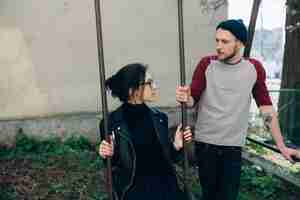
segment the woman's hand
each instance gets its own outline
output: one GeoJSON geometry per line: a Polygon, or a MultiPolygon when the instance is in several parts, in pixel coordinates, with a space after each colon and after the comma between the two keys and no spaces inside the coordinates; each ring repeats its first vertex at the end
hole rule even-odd
{"type": "Polygon", "coordinates": [[[192,133],[190,127],[186,127],[184,131],[181,130],[182,125],[179,125],[177,128],[175,135],[174,141],[173,143],[174,147],[177,151],[181,149],[183,146],[183,138],[186,143],[190,143],[192,140],[192,133]]]}
{"type": "Polygon", "coordinates": [[[104,140],[103,140],[100,145],[99,148],[99,155],[103,158],[105,159],[109,157],[112,157],[114,152],[113,145],[110,143],[104,140]]]}

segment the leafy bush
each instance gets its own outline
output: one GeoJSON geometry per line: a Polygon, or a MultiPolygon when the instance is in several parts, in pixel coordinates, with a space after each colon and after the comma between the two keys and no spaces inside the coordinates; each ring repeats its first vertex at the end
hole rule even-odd
{"type": "Polygon", "coordinates": [[[253,190],[257,195],[262,197],[264,198],[268,198],[275,197],[276,193],[276,192],[280,187],[280,181],[274,177],[272,176],[267,175],[262,171],[258,170],[255,166],[251,166],[247,165],[242,168],[241,179],[241,187],[245,187],[250,189],[248,190],[253,190]]]}

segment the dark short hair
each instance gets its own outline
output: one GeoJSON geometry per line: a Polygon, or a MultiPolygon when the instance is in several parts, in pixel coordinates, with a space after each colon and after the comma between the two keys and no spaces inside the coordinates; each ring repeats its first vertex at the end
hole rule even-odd
{"type": "Polygon", "coordinates": [[[123,67],[116,73],[105,81],[105,84],[106,88],[110,90],[113,97],[118,97],[121,102],[125,102],[128,100],[129,94],[129,90],[132,89],[133,91],[137,90],[142,83],[144,83],[145,79],[145,75],[147,70],[147,66],[143,64],[139,63],[133,63],[127,65],[123,67]]]}

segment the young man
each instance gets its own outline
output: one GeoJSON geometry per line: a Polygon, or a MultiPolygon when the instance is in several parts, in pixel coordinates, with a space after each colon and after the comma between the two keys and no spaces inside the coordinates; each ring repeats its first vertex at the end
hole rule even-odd
{"type": "Polygon", "coordinates": [[[179,102],[185,102],[190,106],[197,105],[198,115],[195,127],[196,154],[198,161],[199,176],[203,191],[203,198],[206,200],[236,200],[239,188],[241,165],[241,148],[245,143],[248,124],[248,118],[252,94],[261,113],[264,117],[265,125],[269,127],[278,148],[286,159],[292,161],[292,156],[297,154],[297,151],[286,147],[281,134],[276,115],[269,96],[265,82],[266,77],[265,72],[260,62],[254,59],[249,59],[243,58],[241,52],[247,40],[247,29],[241,20],[227,20],[220,23],[216,29],[216,55],[205,57],[201,59],[194,72],[191,85],[183,87],[177,87],[176,92],[176,100],[179,102]]]}

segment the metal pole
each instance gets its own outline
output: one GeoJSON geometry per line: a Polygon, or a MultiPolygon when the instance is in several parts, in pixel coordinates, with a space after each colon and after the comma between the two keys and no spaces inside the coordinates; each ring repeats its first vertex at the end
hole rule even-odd
{"type": "MultiPolygon", "coordinates": [[[[180,76],[181,86],[185,86],[186,82],[185,63],[184,41],[184,33],[183,12],[183,0],[178,0],[178,22],[179,42],[179,49],[180,69],[180,76]]],[[[187,196],[188,199],[192,199],[191,194],[189,190],[187,176],[187,172],[189,167],[188,158],[188,153],[185,142],[183,142],[184,158],[183,174],[184,182],[184,191],[187,196]]],[[[184,130],[187,125],[187,107],[186,103],[182,103],[181,105],[182,123],[182,129],[184,130]]]]}
{"type": "MultiPolygon", "coordinates": [[[[104,58],[103,47],[102,26],[101,11],[100,4],[100,0],[94,0],[95,8],[96,25],[97,33],[97,37],[98,57],[99,70],[100,80],[100,86],[102,101],[102,114],[104,122],[105,139],[106,141],[110,141],[110,139],[108,133],[108,111],[107,98],[105,84],[105,71],[104,58]]],[[[110,200],[113,200],[112,187],[112,176],[111,163],[111,159],[107,157],[106,176],[106,183],[108,196],[110,200]]]]}
{"type": "Polygon", "coordinates": [[[252,49],[252,44],[254,36],[256,24],[258,14],[260,5],[261,4],[261,0],[254,0],[252,8],[250,21],[248,29],[248,40],[245,49],[244,53],[244,57],[248,58],[250,57],[251,47],[252,49]]]}
{"type": "MultiPolygon", "coordinates": [[[[282,154],[281,153],[277,148],[272,145],[268,144],[264,142],[259,141],[248,136],[247,139],[249,141],[256,144],[264,147],[273,151],[277,153],[278,153],[282,154]]],[[[293,158],[294,162],[300,162],[300,158],[299,158],[296,156],[291,157],[293,158]]]]}

